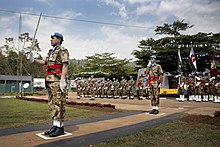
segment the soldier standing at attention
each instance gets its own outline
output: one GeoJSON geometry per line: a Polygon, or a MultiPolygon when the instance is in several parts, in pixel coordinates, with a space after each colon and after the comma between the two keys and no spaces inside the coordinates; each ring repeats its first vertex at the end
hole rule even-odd
{"type": "Polygon", "coordinates": [[[82,78],[77,78],[76,81],[76,89],[77,95],[77,99],[80,99],[82,97],[82,93],[83,83],[81,79],[82,78]]]}
{"type": "Polygon", "coordinates": [[[132,76],[130,76],[130,80],[128,81],[128,85],[127,89],[128,91],[127,92],[129,99],[134,99],[134,87],[135,83],[132,76]]]}
{"type": "Polygon", "coordinates": [[[151,59],[148,64],[147,67],[146,75],[147,74],[148,74],[150,87],[150,94],[152,109],[149,113],[150,114],[158,114],[159,112],[159,90],[161,83],[162,85],[163,79],[163,71],[161,65],[157,64],[156,61],[156,57],[155,55],[151,55],[151,59]]]}
{"type": "Polygon", "coordinates": [[[45,77],[45,81],[46,87],[48,91],[48,102],[49,108],[53,122],[53,124],[52,128],[48,131],[44,132],[45,135],[49,135],[49,137],[54,137],[59,136],[64,134],[64,127],[65,107],[67,90],[67,76],[69,60],[69,55],[68,50],[62,47],[61,45],[63,41],[63,35],[59,33],[54,33],[51,37],[51,43],[52,49],[50,49],[47,55],[45,60],[34,59],[33,55],[30,53],[26,55],[30,58],[27,59],[32,63],[43,66],[46,65],[46,69],[47,73],[45,77]]]}
{"type": "Polygon", "coordinates": [[[193,75],[190,75],[190,79],[188,83],[188,91],[189,97],[189,101],[193,101],[195,94],[195,85],[194,80],[195,82],[194,77],[193,75]]]}

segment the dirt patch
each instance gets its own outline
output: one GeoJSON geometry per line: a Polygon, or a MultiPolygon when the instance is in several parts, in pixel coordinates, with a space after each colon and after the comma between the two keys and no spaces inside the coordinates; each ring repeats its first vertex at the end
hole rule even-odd
{"type": "Polygon", "coordinates": [[[220,126],[220,116],[214,117],[206,115],[189,115],[187,116],[182,118],[179,120],[186,122],[193,123],[195,123],[199,124],[197,123],[207,124],[211,125],[220,126]]]}

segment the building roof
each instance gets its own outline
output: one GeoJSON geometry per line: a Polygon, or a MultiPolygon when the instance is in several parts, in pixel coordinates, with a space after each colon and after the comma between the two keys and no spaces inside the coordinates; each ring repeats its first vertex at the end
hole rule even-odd
{"type": "Polygon", "coordinates": [[[27,81],[32,81],[32,76],[22,76],[8,75],[0,75],[0,81],[16,81],[20,80],[27,81]]]}

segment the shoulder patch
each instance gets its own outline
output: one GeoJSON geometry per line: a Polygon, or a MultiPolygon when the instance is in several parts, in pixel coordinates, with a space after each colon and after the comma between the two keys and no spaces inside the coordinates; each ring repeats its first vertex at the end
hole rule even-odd
{"type": "Polygon", "coordinates": [[[68,50],[66,48],[62,47],[62,51],[68,50]]]}

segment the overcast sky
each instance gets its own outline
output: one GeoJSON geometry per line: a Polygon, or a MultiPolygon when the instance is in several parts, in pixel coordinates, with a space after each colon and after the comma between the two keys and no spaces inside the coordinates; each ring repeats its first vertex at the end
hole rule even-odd
{"type": "Polygon", "coordinates": [[[5,37],[14,37],[16,40],[18,35],[19,13],[15,13],[5,12],[5,10],[26,13],[21,15],[22,17],[22,28],[21,33],[28,32],[33,37],[39,16],[27,15],[28,14],[35,14],[39,15],[42,11],[42,17],[36,37],[40,43],[40,47],[42,50],[41,55],[45,56],[50,47],[50,35],[56,32],[60,32],[64,37],[63,46],[69,50],[71,59],[83,59],[96,53],[101,53],[105,52],[114,53],[116,57],[122,59],[126,58],[135,60],[133,55],[131,55],[133,50],[138,49],[137,44],[143,39],[150,37],[157,39],[165,36],[155,35],[154,29],[159,25],[166,23],[170,24],[177,20],[185,20],[184,22],[195,25],[194,27],[182,33],[187,34],[195,34],[199,32],[211,33],[210,32],[216,33],[220,32],[220,0],[15,0],[0,0],[0,47],[5,43],[5,37]],[[78,21],[75,20],[82,20],[117,24],[121,25],[113,25],[93,23],[78,21]],[[69,18],[67,19],[59,19],[54,17],[69,18]],[[51,17],[44,17],[46,16],[53,16],[51,17]]]}

